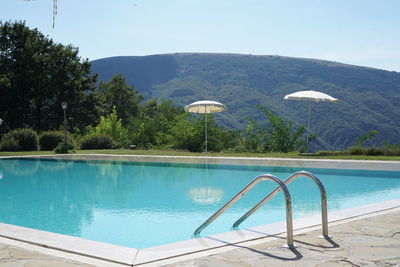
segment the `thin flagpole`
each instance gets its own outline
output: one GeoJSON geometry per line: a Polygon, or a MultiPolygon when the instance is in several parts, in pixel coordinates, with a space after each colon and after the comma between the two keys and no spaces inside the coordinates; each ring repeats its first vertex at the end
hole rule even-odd
{"type": "Polygon", "coordinates": [[[206,106],[205,121],[205,138],[206,152],[206,154],[208,150],[207,141],[207,108],[206,106]]]}
{"type": "Polygon", "coordinates": [[[307,151],[309,151],[309,137],[310,127],[310,123],[311,111],[312,103],[310,100],[309,108],[308,121],[307,128],[306,141],[307,147],[307,151]]]}

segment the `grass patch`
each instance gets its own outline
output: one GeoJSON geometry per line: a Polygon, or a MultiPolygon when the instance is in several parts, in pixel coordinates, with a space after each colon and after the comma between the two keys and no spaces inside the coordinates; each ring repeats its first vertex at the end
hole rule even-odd
{"type": "Polygon", "coordinates": [[[55,154],[54,151],[0,151],[0,156],[22,156],[39,155],[44,155],[55,154]]]}
{"type": "MultiPolygon", "coordinates": [[[[184,151],[162,150],[139,150],[117,149],[102,149],[100,150],[77,150],[75,154],[105,154],[128,155],[151,155],[158,156],[156,155],[167,156],[197,156],[220,157],[255,157],[288,158],[311,159],[331,159],[354,160],[383,160],[400,161],[400,156],[382,156],[360,155],[325,155],[311,154],[301,155],[297,152],[283,153],[244,153],[222,152],[197,153],[184,151]]],[[[55,154],[54,151],[17,151],[13,152],[0,152],[0,156],[19,156],[42,155],[51,155],[55,154]]]]}

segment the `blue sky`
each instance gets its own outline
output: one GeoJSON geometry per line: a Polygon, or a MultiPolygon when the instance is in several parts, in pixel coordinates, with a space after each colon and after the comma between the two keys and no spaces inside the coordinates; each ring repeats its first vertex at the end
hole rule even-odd
{"type": "Polygon", "coordinates": [[[168,0],[58,0],[58,11],[55,28],[52,28],[52,0],[1,0],[0,17],[1,21],[14,20],[25,20],[29,27],[36,28],[57,42],[72,45],[79,48],[80,56],[90,60],[114,56],[145,55],[181,52],[219,52],[266,55],[276,55],[322,59],[389,70],[400,71],[400,0],[168,0]]]}

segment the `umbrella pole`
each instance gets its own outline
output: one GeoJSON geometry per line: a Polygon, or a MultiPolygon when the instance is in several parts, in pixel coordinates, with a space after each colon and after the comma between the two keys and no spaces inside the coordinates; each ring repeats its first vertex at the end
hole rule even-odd
{"type": "Polygon", "coordinates": [[[307,151],[309,151],[309,138],[310,126],[310,122],[311,110],[312,102],[310,102],[309,107],[308,121],[307,128],[306,139],[307,151]]]}
{"type": "Polygon", "coordinates": [[[207,143],[207,113],[205,113],[205,148],[206,154],[208,150],[207,143]]]}

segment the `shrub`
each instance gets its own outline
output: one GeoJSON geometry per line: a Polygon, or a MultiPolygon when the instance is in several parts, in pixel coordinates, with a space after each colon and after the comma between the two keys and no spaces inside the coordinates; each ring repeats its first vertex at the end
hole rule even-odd
{"type": "Polygon", "coordinates": [[[64,141],[64,133],[60,131],[47,131],[40,134],[39,139],[40,149],[43,150],[52,150],[56,148],[60,143],[64,141]]]}
{"type": "Polygon", "coordinates": [[[113,106],[113,112],[105,117],[101,115],[99,124],[93,128],[88,128],[90,134],[96,133],[97,134],[107,135],[107,136],[111,137],[114,143],[114,146],[127,148],[130,145],[128,140],[128,131],[124,128],[122,124],[122,120],[118,118],[116,108],[117,107],[113,106]]]}
{"type": "Polygon", "coordinates": [[[114,148],[115,144],[113,140],[110,136],[104,134],[92,133],[85,136],[81,139],[81,143],[80,146],[82,150],[89,149],[107,149],[114,148]]]}
{"type": "Polygon", "coordinates": [[[65,142],[63,141],[59,143],[55,149],[55,153],[62,154],[70,153],[69,152],[69,150],[73,150],[74,149],[74,145],[68,140],[65,142]]]}
{"type": "Polygon", "coordinates": [[[246,152],[248,151],[246,147],[244,146],[246,145],[240,144],[237,145],[229,151],[241,153],[246,152]]]}
{"type": "Polygon", "coordinates": [[[365,155],[377,156],[378,155],[384,155],[384,150],[382,148],[370,147],[371,148],[367,148],[363,151],[365,151],[365,155]]]}
{"type": "Polygon", "coordinates": [[[26,151],[38,150],[39,143],[37,133],[33,130],[29,128],[19,128],[21,129],[16,129],[4,135],[1,146],[3,151],[4,150],[10,150],[15,151],[19,150],[26,151]]]}
{"type": "Polygon", "coordinates": [[[360,146],[353,146],[348,149],[348,153],[351,155],[363,155],[366,153],[364,152],[365,150],[366,149],[360,146]]]}
{"type": "Polygon", "coordinates": [[[10,135],[7,135],[7,134],[2,138],[0,146],[1,150],[8,151],[16,151],[21,150],[19,146],[17,141],[10,135]]]}
{"type": "Polygon", "coordinates": [[[384,155],[389,156],[400,156],[400,144],[391,144],[386,141],[385,140],[382,144],[383,149],[384,151],[384,155]]]}
{"type": "MultiPolygon", "coordinates": [[[[257,107],[263,111],[267,120],[263,125],[253,119],[249,119],[249,124],[246,129],[246,147],[250,150],[256,149],[257,152],[282,152],[286,153],[294,151],[302,151],[306,150],[307,144],[305,139],[303,136],[305,132],[305,127],[303,126],[296,128],[292,121],[287,120],[275,114],[265,106],[257,105],[257,107]]],[[[315,133],[308,137],[308,143],[316,137],[315,133]]]]}
{"type": "Polygon", "coordinates": [[[358,146],[353,146],[348,149],[348,153],[352,155],[361,155],[378,156],[382,155],[389,156],[400,156],[400,148],[395,146],[385,146],[381,148],[373,147],[365,148],[358,146]]]}
{"type": "Polygon", "coordinates": [[[400,148],[384,148],[384,155],[389,156],[400,156],[400,148]]]}
{"type": "Polygon", "coordinates": [[[311,155],[322,156],[331,156],[344,155],[345,153],[341,151],[319,151],[311,155]]]}

